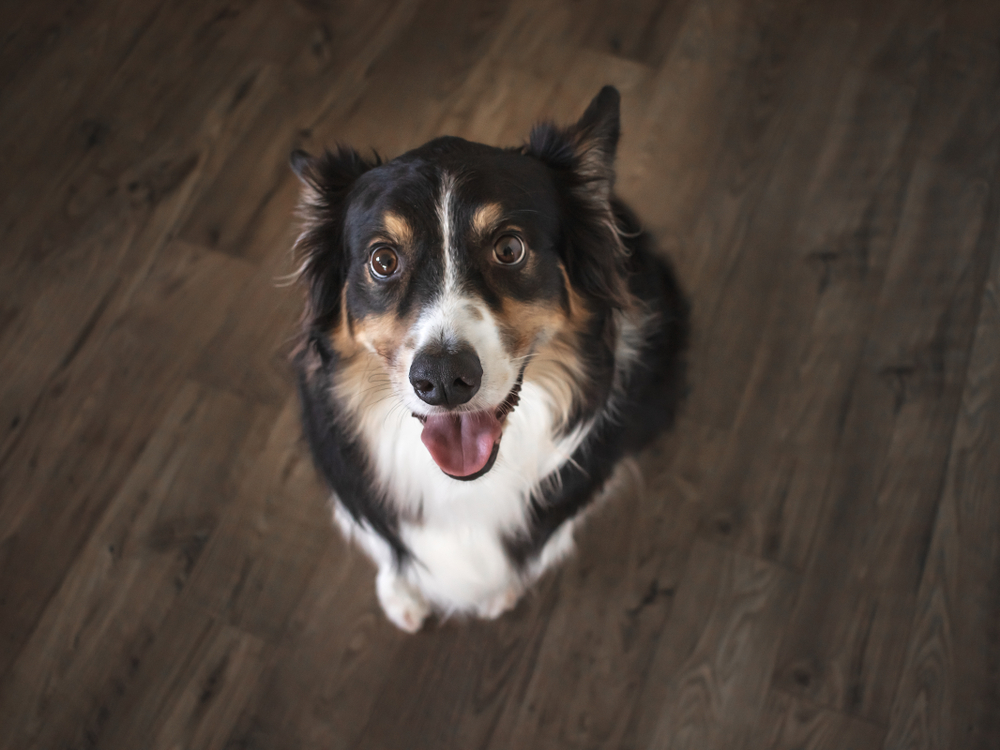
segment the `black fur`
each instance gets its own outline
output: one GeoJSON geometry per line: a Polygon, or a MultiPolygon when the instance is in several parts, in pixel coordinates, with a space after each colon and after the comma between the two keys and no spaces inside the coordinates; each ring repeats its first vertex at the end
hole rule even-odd
{"type": "Polygon", "coordinates": [[[316,223],[302,238],[299,249],[304,261],[302,273],[309,290],[309,302],[305,314],[310,328],[317,331],[328,330],[336,323],[339,312],[341,291],[345,278],[345,255],[343,242],[348,194],[360,176],[382,162],[377,156],[370,162],[365,160],[353,149],[339,147],[336,152],[325,151],[323,156],[317,159],[301,151],[292,152],[290,166],[311,191],[310,218],[316,218],[316,223]]]}
{"type": "Polygon", "coordinates": [[[619,93],[612,87],[606,85],[591,103],[577,124],[562,129],[548,122],[534,127],[524,152],[548,165],[557,184],[564,221],[561,255],[574,286],[592,299],[618,309],[626,304],[625,254],[615,234],[609,203],[614,181],[613,164],[620,132],[619,121],[619,93]]]}

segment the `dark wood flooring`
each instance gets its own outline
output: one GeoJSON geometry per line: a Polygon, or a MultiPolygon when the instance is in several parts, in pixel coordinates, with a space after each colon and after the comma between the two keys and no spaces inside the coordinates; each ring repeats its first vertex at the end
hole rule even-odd
{"type": "Polygon", "coordinates": [[[653,748],[807,750],[1000,747],[1000,4],[994,0],[629,0],[625,2],[228,0],[0,2],[0,749],[653,748]],[[296,183],[285,164],[290,149],[345,142],[395,155],[443,132],[500,145],[518,144],[536,119],[574,120],[603,83],[615,83],[624,95],[619,187],[673,259],[693,302],[692,391],[677,429],[620,475],[610,500],[579,535],[579,554],[499,622],[449,622],[408,637],[386,623],[374,598],[372,565],[336,535],[300,435],[287,355],[299,308],[299,293],[276,282],[289,271],[296,183]]]}

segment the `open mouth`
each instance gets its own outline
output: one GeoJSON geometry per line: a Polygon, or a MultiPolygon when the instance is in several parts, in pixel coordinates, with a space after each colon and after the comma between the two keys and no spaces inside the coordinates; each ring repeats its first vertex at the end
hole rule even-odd
{"type": "Polygon", "coordinates": [[[482,476],[491,470],[497,458],[504,421],[517,405],[523,380],[523,368],[513,387],[501,404],[494,409],[475,412],[456,412],[427,416],[412,414],[423,424],[422,441],[441,470],[450,477],[464,481],[470,481],[482,476]]]}

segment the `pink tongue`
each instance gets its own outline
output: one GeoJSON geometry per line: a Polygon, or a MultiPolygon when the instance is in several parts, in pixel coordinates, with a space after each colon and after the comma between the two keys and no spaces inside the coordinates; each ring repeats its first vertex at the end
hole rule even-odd
{"type": "Polygon", "coordinates": [[[426,417],[421,438],[436,463],[447,474],[462,477],[474,474],[485,466],[501,433],[501,424],[492,412],[476,412],[433,416],[426,417]]]}

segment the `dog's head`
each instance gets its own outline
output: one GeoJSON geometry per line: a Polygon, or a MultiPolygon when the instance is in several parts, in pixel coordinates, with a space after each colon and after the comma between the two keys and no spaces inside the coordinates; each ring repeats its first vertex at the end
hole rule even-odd
{"type": "Polygon", "coordinates": [[[619,94],[608,86],[597,95],[578,122],[566,128],[537,126],[525,147],[504,150],[451,137],[439,138],[388,162],[367,160],[345,147],[317,158],[296,151],[291,166],[305,185],[302,204],[305,226],[296,246],[301,260],[300,276],[309,289],[305,323],[308,340],[328,357],[336,354],[338,370],[354,368],[356,374],[339,382],[359,408],[365,408],[365,392],[393,399],[423,423],[422,440],[440,469],[459,480],[479,477],[493,466],[507,414],[516,406],[522,378],[548,382],[563,420],[609,383],[599,352],[587,351],[587,341],[605,338],[613,311],[629,306],[623,251],[610,201],[614,155],[619,133],[619,94]]]}

